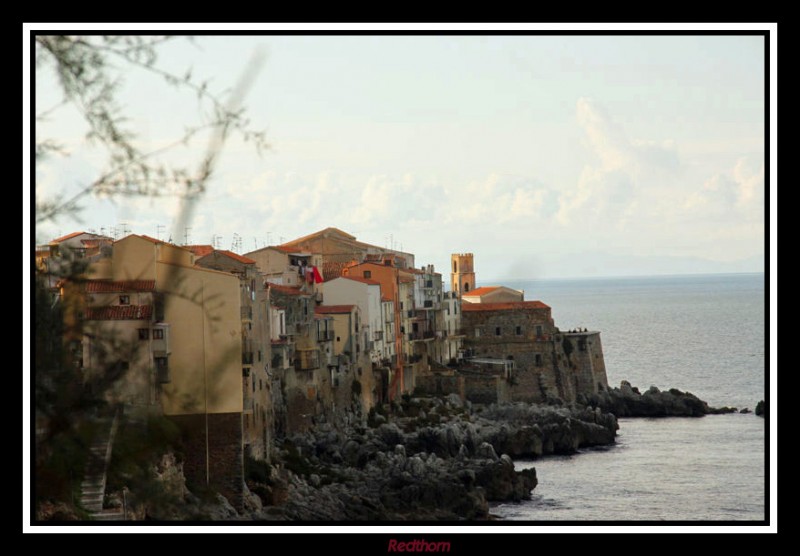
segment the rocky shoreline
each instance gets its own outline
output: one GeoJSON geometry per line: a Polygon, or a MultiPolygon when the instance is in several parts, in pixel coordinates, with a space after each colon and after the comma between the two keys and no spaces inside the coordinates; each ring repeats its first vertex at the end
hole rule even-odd
{"type": "Polygon", "coordinates": [[[714,408],[690,393],[672,389],[663,393],[653,386],[643,394],[624,380],[621,386],[567,405],[557,399],[549,404],[518,403],[482,406],[463,402],[458,396],[407,398],[374,409],[368,416],[343,427],[321,422],[308,432],[284,438],[270,463],[247,460],[244,511],[237,512],[222,496],[199,498],[187,489],[182,474],[173,469],[174,460],[162,466],[159,476],[164,488],[176,493],[176,502],[159,511],[140,510],[141,519],[174,520],[179,519],[273,521],[451,521],[491,519],[490,504],[529,499],[538,482],[535,469],[514,470],[514,458],[532,459],[553,454],[571,454],[586,447],[614,444],[618,428],[617,417],[697,416],[737,411],[733,408],[714,408]]]}
{"type": "Polygon", "coordinates": [[[617,427],[616,417],[600,410],[580,407],[542,406],[521,403],[475,408],[452,395],[447,398],[412,398],[395,405],[386,415],[374,413],[366,426],[357,426],[348,431],[338,431],[327,425],[320,425],[310,432],[287,439],[280,454],[278,466],[268,466],[268,472],[260,480],[251,473],[248,479],[249,490],[258,496],[263,508],[254,507],[247,519],[408,521],[490,519],[489,502],[528,500],[537,483],[535,468],[516,472],[512,458],[573,453],[582,447],[613,443],[617,427]]]}

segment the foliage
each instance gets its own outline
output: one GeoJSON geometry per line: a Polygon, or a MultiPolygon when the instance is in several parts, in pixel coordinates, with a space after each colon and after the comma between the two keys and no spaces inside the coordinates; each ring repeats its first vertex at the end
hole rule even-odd
{"type": "MultiPolygon", "coordinates": [[[[266,147],[264,131],[253,130],[241,104],[245,91],[256,74],[261,58],[255,58],[245,70],[241,82],[225,97],[212,91],[208,81],[197,80],[189,69],[181,76],[166,70],[159,65],[158,48],[176,38],[168,36],[90,36],[37,35],[35,39],[35,58],[37,71],[49,67],[54,71],[63,97],[59,104],[36,114],[37,124],[45,122],[55,111],[66,105],[74,105],[87,127],[86,138],[93,144],[104,149],[107,155],[105,168],[97,178],[85,185],[72,198],[37,199],[37,223],[50,220],[64,213],[75,213],[81,199],[89,194],[158,196],[173,195],[192,197],[201,194],[205,189],[222,146],[232,133],[253,144],[259,153],[266,147]],[[134,70],[140,70],[163,79],[168,86],[196,97],[201,121],[187,127],[171,141],[153,150],[143,151],[136,143],[137,135],[130,125],[118,96],[126,74],[134,70]],[[169,164],[164,159],[164,154],[180,145],[185,145],[204,131],[212,131],[212,136],[206,155],[194,166],[169,164]]],[[[56,138],[47,137],[37,132],[36,155],[37,163],[54,154],[65,154],[63,143],[56,138]]]]}
{"type": "MultiPolygon", "coordinates": [[[[36,165],[54,156],[67,156],[63,138],[46,136],[43,125],[62,108],[73,106],[86,126],[86,139],[103,153],[104,166],[96,178],[82,185],[74,197],[36,198],[36,224],[79,212],[79,201],[90,195],[127,196],[136,195],[153,197],[175,195],[191,200],[199,197],[206,188],[224,143],[234,134],[253,145],[259,153],[266,145],[263,132],[253,130],[242,106],[244,95],[257,72],[260,59],[254,58],[244,71],[242,80],[227,92],[212,92],[208,82],[196,79],[190,70],[178,76],[159,65],[159,48],[176,37],[160,36],[88,36],[38,35],[34,37],[37,80],[43,71],[52,70],[59,86],[60,103],[36,112],[36,165]],[[119,96],[126,77],[139,70],[163,80],[167,87],[195,98],[198,104],[198,121],[153,150],[143,150],[119,96]],[[180,166],[166,161],[168,152],[204,135],[209,134],[209,145],[201,159],[180,166]]],[[[119,376],[111,365],[101,370],[98,381],[89,384],[81,369],[71,359],[64,338],[81,342],[81,322],[74,322],[75,330],[65,328],[65,313],[70,309],[48,288],[60,278],[79,284],[86,267],[85,261],[72,261],[62,256],[56,276],[37,268],[34,284],[34,331],[33,400],[36,413],[35,500],[37,509],[44,500],[74,504],[79,492],[91,441],[96,432],[94,418],[108,409],[103,395],[119,376]]],[[[153,481],[154,463],[160,455],[180,444],[173,426],[165,419],[150,420],[144,428],[124,426],[119,430],[109,471],[109,489],[130,487],[143,499],[159,500],[158,483],[153,481]]],[[[188,217],[185,204],[179,219],[188,217]]]]}

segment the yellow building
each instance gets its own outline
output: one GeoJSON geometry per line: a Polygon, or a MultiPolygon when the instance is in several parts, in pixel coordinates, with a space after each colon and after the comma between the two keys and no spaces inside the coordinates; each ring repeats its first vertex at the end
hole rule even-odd
{"type": "Polygon", "coordinates": [[[100,367],[124,372],[126,386],[116,391],[137,396],[116,400],[131,406],[136,400],[157,401],[161,411],[175,421],[185,433],[185,472],[191,483],[212,485],[236,505],[242,503],[242,414],[243,410],[240,293],[239,277],[228,273],[193,266],[195,257],[190,250],[144,236],[130,235],[114,243],[111,257],[93,263],[89,272],[92,284],[107,284],[106,289],[114,290],[87,299],[87,315],[94,318],[85,325],[93,336],[86,338],[84,352],[105,352],[106,364],[100,367]],[[127,290],[128,284],[148,284],[141,293],[127,290]],[[128,357],[115,367],[108,363],[128,357]],[[134,346],[127,352],[124,345],[134,346]]]}

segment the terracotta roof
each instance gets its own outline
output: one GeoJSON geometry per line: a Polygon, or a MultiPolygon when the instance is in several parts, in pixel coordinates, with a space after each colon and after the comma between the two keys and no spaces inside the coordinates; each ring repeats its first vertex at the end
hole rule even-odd
{"type": "Polygon", "coordinates": [[[95,247],[103,243],[107,243],[112,241],[111,238],[93,238],[91,239],[82,239],[80,243],[88,247],[95,247]]]}
{"type": "Polygon", "coordinates": [[[330,305],[328,306],[323,305],[315,307],[315,314],[334,314],[349,313],[357,306],[353,305],[330,305]]]}
{"type": "Polygon", "coordinates": [[[231,258],[245,264],[255,264],[255,261],[251,259],[233,252],[228,250],[217,250],[217,252],[222,253],[231,258]]]}
{"type": "Polygon", "coordinates": [[[281,245],[284,246],[295,245],[314,238],[329,234],[333,234],[342,237],[342,239],[355,240],[355,237],[335,227],[329,227],[324,229],[302,237],[290,241],[281,245]]]}
{"type": "Polygon", "coordinates": [[[518,309],[550,309],[550,306],[547,305],[540,301],[523,301],[521,302],[485,303],[465,303],[460,306],[463,312],[481,311],[496,311],[518,309]]]}
{"type": "Polygon", "coordinates": [[[186,248],[190,250],[198,257],[202,257],[214,251],[214,247],[211,245],[187,245],[186,248]]]}
{"type": "Polygon", "coordinates": [[[362,277],[348,275],[340,277],[342,278],[359,282],[371,285],[376,285],[381,286],[380,282],[362,277]]]}
{"type": "Polygon", "coordinates": [[[87,280],[85,283],[85,291],[89,293],[105,293],[128,292],[143,292],[155,290],[155,280],[137,280],[121,281],[99,280],[87,280]]]}
{"type": "Polygon", "coordinates": [[[81,231],[77,231],[79,232],[74,232],[58,238],[51,241],[50,243],[59,243],[66,240],[73,238],[86,233],[87,232],[81,231]]]}
{"type": "Polygon", "coordinates": [[[384,302],[390,302],[394,300],[392,298],[388,296],[384,296],[382,295],[381,297],[381,301],[384,302]]]}
{"type": "Polygon", "coordinates": [[[268,248],[274,249],[287,254],[293,252],[295,249],[292,247],[285,246],[281,245],[278,245],[274,246],[269,246],[268,248]]]}
{"type": "Polygon", "coordinates": [[[270,289],[282,293],[286,295],[304,295],[300,288],[276,284],[267,281],[266,286],[270,289]]]}
{"type": "Polygon", "coordinates": [[[84,316],[85,320],[150,320],[152,316],[152,305],[126,305],[122,306],[94,307],[85,309],[84,316]]]}
{"type": "Polygon", "coordinates": [[[485,295],[499,289],[499,286],[484,286],[468,292],[464,292],[461,297],[470,297],[475,296],[479,297],[480,296],[485,295]]]}

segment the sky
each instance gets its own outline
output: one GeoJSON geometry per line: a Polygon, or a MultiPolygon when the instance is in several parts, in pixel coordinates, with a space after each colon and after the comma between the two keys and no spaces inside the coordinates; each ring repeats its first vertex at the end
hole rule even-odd
{"type": "MultiPolygon", "coordinates": [[[[243,101],[252,128],[264,130],[270,148],[260,156],[253,145],[234,135],[226,144],[206,192],[194,205],[188,233],[178,222],[182,202],[177,198],[95,197],[84,199],[78,221],[68,215],[36,226],[37,243],[79,230],[121,234],[122,229],[184,243],[213,243],[242,253],[334,226],[362,240],[415,253],[417,265],[430,264],[447,274],[451,252],[474,252],[478,286],[509,279],[764,271],[765,253],[765,140],[767,112],[765,38],[757,35],[531,35],[301,35],[199,36],[192,41],[177,39],[159,48],[159,67],[208,79],[212,91],[230,90],[246,70],[253,82],[243,101]],[[247,67],[255,52],[264,56],[259,72],[247,67]]],[[[143,149],[158,149],[178,137],[183,126],[203,121],[196,99],[139,70],[121,68],[120,100],[143,149]]],[[[86,143],[84,126],[68,104],[36,124],[36,138],[57,138],[70,154],[38,162],[34,175],[36,201],[77,192],[105,169],[104,153],[86,143]]],[[[35,98],[37,111],[57,104],[61,96],[49,66],[36,69],[35,98]]],[[[169,152],[168,159],[193,168],[206,150],[207,137],[169,152]]]]}

